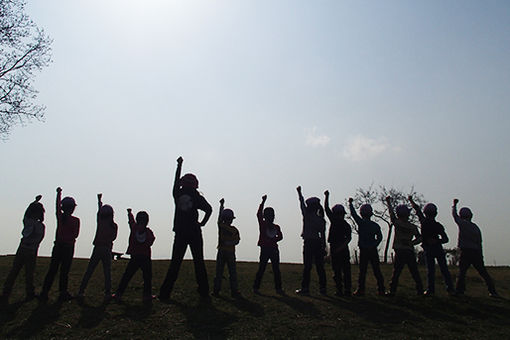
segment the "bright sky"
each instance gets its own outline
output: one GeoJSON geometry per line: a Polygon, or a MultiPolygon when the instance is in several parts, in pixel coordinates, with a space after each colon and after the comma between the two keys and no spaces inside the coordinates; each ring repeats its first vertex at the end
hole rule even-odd
{"type": "Polygon", "coordinates": [[[446,226],[451,248],[457,244],[457,229],[450,215],[451,199],[457,197],[474,211],[474,220],[482,229],[486,263],[510,264],[509,170],[510,152],[510,1],[169,1],[85,0],[81,1],[33,0],[26,7],[33,20],[53,38],[53,63],[37,76],[38,101],[47,106],[45,122],[14,129],[7,142],[0,142],[0,200],[3,234],[0,240],[0,253],[15,253],[19,242],[24,210],[37,194],[44,194],[47,232],[39,253],[50,256],[56,228],[54,213],[55,187],[60,186],[79,203],[75,214],[83,221],[74,255],[89,258],[95,231],[96,194],[102,191],[104,202],[113,205],[120,231],[113,250],[125,252],[129,233],[125,208],[148,211],[156,237],[152,258],[171,257],[173,206],[171,191],[177,156],[184,156],[184,172],[194,172],[200,180],[200,190],[215,209],[212,219],[204,229],[206,259],[216,258],[218,200],[223,197],[235,212],[242,239],[236,253],[239,260],[258,261],[256,210],[265,193],[285,236],[279,248],[283,262],[301,262],[301,219],[295,187],[302,184],[305,196],[321,196],[325,189],[330,189],[332,203],[342,202],[360,187],[382,184],[407,190],[412,187],[439,206],[438,220],[446,226]]]}

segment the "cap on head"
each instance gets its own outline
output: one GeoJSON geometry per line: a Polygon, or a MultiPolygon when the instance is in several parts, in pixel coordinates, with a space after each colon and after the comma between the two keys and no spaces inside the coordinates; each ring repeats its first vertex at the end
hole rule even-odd
{"type": "Polygon", "coordinates": [[[399,217],[403,217],[405,218],[410,216],[410,210],[407,205],[403,204],[401,204],[396,207],[396,215],[399,217]]]}
{"type": "Polygon", "coordinates": [[[373,214],[373,209],[371,205],[369,204],[363,204],[360,208],[360,215],[363,217],[371,217],[373,214]]]}
{"type": "Polygon", "coordinates": [[[222,211],[221,218],[223,220],[231,220],[235,219],[234,213],[233,210],[227,208],[222,211]]]}
{"type": "Polygon", "coordinates": [[[61,202],[61,204],[62,210],[67,211],[72,211],[76,207],[76,203],[73,197],[64,197],[61,202]]]}
{"type": "Polygon", "coordinates": [[[459,217],[463,219],[471,219],[473,216],[472,212],[469,207],[464,207],[459,210],[459,217]]]}
{"type": "Polygon", "coordinates": [[[346,213],[346,211],[343,205],[339,204],[337,204],[332,207],[332,212],[336,215],[345,215],[346,213]]]}
{"type": "Polygon", "coordinates": [[[423,209],[423,213],[428,217],[433,217],[437,216],[437,207],[435,204],[431,203],[427,203],[423,209]]]}
{"type": "Polygon", "coordinates": [[[320,204],[320,199],[317,197],[311,197],[307,199],[306,200],[305,202],[307,206],[311,207],[316,206],[320,204]]]}
{"type": "Polygon", "coordinates": [[[199,185],[199,182],[197,178],[194,174],[188,173],[181,177],[180,181],[180,185],[183,187],[197,189],[199,185]]]}
{"type": "Polygon", "coordinates": [[[148,213],[144,211],[141,211],[137,213],[136,218],[136,223],[142,225],[147,225],[149,221],[149,217],[148,213]]]}

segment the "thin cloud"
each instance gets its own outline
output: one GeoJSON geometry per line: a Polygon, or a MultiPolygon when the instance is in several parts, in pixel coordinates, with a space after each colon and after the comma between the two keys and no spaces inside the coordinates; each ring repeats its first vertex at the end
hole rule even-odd
{"type": "Polygon", "coordinates": [[[401,148],[397,146],[393,146],[388,142],[386,138],[374,139],[360,135],[357,135],[351,139],[345,147],[343,151],[343,156],[348,159],[352,161],[365,161],[376,157],[388,151],[398,152],[401,148]]]}
{"type": "Polygon", "coordinates": [[[324,147],[328,145],[330,143],[331,139],[328,135],[322,134],[318,134],[317,129],[317,127],[314,127],[310,130],[309,130],[306,136],[306,145],[314,147],[324,147]]]}

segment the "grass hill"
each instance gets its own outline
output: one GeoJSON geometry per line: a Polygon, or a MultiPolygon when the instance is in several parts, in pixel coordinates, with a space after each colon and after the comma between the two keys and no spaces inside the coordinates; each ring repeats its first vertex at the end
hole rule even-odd
{"type": "MultiPolygon", "coordinates": [[[[141,299],[143,282],[140,273],[136,273],[125,294],[123,303],[102,304],[103,275],[100,264],[89,283],[84,305],[79,305],[76,300],[63,303],[57,303],[58,276],[54,283],[48,304],[41,305],[36,301],[24,302],[24,274],[18,277],[9,305],[2,307],[0,319],[0,338],[123,338],[144,339],[157,338],[242,339],[281,338],[382,339],[510,339],[510,300],[489,298],[483,282],[474,269],[469,269],[467,283],[467,297],[448,297],[444,291],[441,276],[437,277],[436,297],[431,298],[417,297],[414,292],[414,283],[406,269],[402,274],[397,296],[392,298],[376,296],[375,281],[369,268],[366,297],[335,298],[331,268],[327,266],[329,296],[318,295],[317,276],[312,272],[312,297],[295,296],[294,291],[300,285],[302,265],[282,264],[282,276],[287,296],[280,296],[274,293],[271,267],[266,270],[261,289],[262,296],[254,295],[251,289],[258,263],[238,262],[239,286],[245,299],[237,300],[230,298],[227,270],[220,298],[212,297],[210,302],[201,302],[197,293],[192,261],[184,261],[169,305],[155,300],[152,306],[143,306],[141,299]]],[[[500,294],[505,298],[510,298],[510,267],[492,267],[488,270],[495,280],[500,294]]],[[[75,259],[71,270],[69,287],[72,293],[76,292],[89,260],[75,259]]],[[[170,261],[153,261],[153,293],[157,294],[170,261]]],[[[35,287],[40,287],[49,264],[49,258],[38,258],[35,287]]],[[[117,288],[127,260],[114,261],[112,268],[113,288],[117,288]]],[[[0,257],[0,281],[2,285],[12,264],[13,256],[0,257]]],[[[213,279],[215,261],[206,261],[210,283],[213,279]]],[[[387,283],[391,275],[392,265],[383,265],[382,270],[387,283]]],[[[358,267],[353,265],[353,285],[356,286],[358,267]]],[[[425,279],[425,268],[421,267],[422,279],[425,279]]],[[[451,268],[454,279],[458,269],[451,268]]]]}

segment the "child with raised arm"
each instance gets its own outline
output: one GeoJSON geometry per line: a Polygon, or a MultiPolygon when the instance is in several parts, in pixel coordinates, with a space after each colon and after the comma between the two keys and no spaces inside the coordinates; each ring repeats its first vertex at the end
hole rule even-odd
{"type": "Polygon", "coordinates": [[[421,243],[421,236],[416,225],[409,222],[410,210],[405,204],[398,205],[394,211],[391,202],[391,197],[387,196],[386,201],[390,216],[391,222],[395,228],[395,233],[393,247],[395,254],[394,268],[390,284],[390,290],[385,294],[388,296],[394,296],[397,289],[399,277],[405,265],[407,265],[415,282],[417,295],[423,295],[423,284],[418,269],[414,250],[414,246],[421,243]]]}
{"type": "Polygon", "coordinates": [[[324,258],[326,254],[325,224],[324,213],[318,197],[310,197],[305,202],[300,185],[297,189],[303,221],[303,230],[301,235],[304,241],[303,251],[304,265],[302,282],[300,289],[296,290],[296,294],[301,295],[309,295],[310,276],[313,263],[315,263],[319,281],[320,294],[326,295],[326,276],[324,266],[324,258]]]}
{"type": "Polygon", "coordinates": [[[223,197],[220,201],[220,208],[218,216],[218,240],[216,264],[216,275],[214,282],[213,295],[219,296],[223,275],[224,267],[226,262],[228,268],[231,292],[231,296],[235,298],[242,297],[238,289],[237,273],[236,268],[235,246],[239,243],[240,239],[239,230],[231,224],[235,218],[234,213],[231,209],[224,209],[224,201],[223,197]]]}
{"type": "Polygon", "coordinates": [[[143,303],[150,303],[154,297],[152,294],[152,274],[151,247],[156,239],[151,229],[147,227],[149,220],[149,216],[147,212],[143,211],[138,212],[135,219],[132,213],[132,209],[127,209],[130,232],[128,249],[126,253],[131,256],[130,260],[121,279],[119,286],[115,294],[111,296],[116,300],[120,301],[125,290],[129,282],[139,268],[141,269],[144,283],[143,286],[143,303]]]}
{"type": "Polygon", "coordinates": [[[68,277],[70,270],[74,253],[74,247],[76,239],[79,236],[80,222],[79,218],[72,216],[76,206],[74,198],[70,197],[65,197],[61,199],[62,193],[62,189],[58,186],[56,201],[56,212],[57,224],[56,237],[53,248],[50,266],[44,281],[43,287],[39,298],[44,302],[48,300],[48,294],[60,265],[59,296],[59,300],[65,301],[73,298],[68,291],[68,277]]]}
{"type": "Polygon", "coordinates": [[[458,214],[457,211],[457,205],[459,201],[458,199],[453,199],[452,214],[456,224],[458,225],[459,232],[458,241],[458,246],[461,251],[459,265],[459,275],[457,280],[456,289],[457,293],[464,294],[465,290],[465,279],[467,270],[472,264],[484,280],[487,286],[489,292],[489,296],[494,297],[498,297],[493,280],[485,268],[483,256],[481,231],[477,225],[471,221],[473,215],[470,209],[466,207],[461,208],[458,214]]]}
{"type": "Polygon", "coordinates": [[[111,298],[111,266],[113,241],[117,238],[118,227],[114,220],[114,213],[113,208],[109,205],[103,205],[102,200],[102,195],[101,193],[97,195],[98,200],[97,227],[95,237],[93,241],[94,248],[86,271],[81,283],[78,294],[78,298],[82,299],[89,280],[99,262],[102,262],[105,282],[104,287],[104,296],[105,302],[111,298]]]}
{"type": "Polygon", "coordinates": [[[324,192],[325,198],[325,208],[326,214],[330,222],[330,226],[328,238],[328,242],[330,245],[330,252],[332,268],[334,272],[334,278],[336,286],[336,296],[351,296],[351,275],[350,254],[348,245],[352,238],[351,227],[344,218],[346,214],[345,208],[341,204],[337,204],[330,208],[329,203],[329,190],[324,192]]]}
{"type": "Polygon", "coordinates": [[[361,218],[357,213],[353,205],[353,199],[349,197],[349,205],[351,216],[355,221],[358,226],[358,244],[360,252],[360,259],[359,270],[358,287],[354,294],[356,296],[363,296],[365,293],[365,285],[368,263],[370,263],[377,281],[378,291],[378,295],[385,295],[384,280],[380,268],[379,256],[377,247],[382,242],[382,233],[379,224],[371,220],[373,214],[373,210],[371,204],[362,204],[359,210],[361,218]]]}
{"type": "Polygon", "coordinates": [[[259,234],[258,245],[260,248],[259,267],[254,282],[253,289],[255,294],[259,294],[260,287],[262,278],[269,260],[271,261],[273,272],[275,289],[277,294],[284,295],[284,292],[282,288],[282,282],[280,268],[279,269],[280,260],[278,244],[283,238],[280,226],[274,223],[275,215],[274,209],[270,207],[263,208],[267,199],[267,195],[264,195],[257,211],[257,217],[259,228],[259,234]]]}
{"type": "Polygon", "coordinates": [[[169,298],[180,269],[186,250],[189,244],[192,253],[195,270],[195,274],[199,293],[202,298],[209,298],[209,286],[203,252],[203,240],[201,228],[206,225],[212,213],[212,208],[203,196],[197,191],[199,182],[195,175],[188,173],[181,177],[183,159],[180,156],[177,160],[177,168],[174,181],[173,194],[175,205],[174,225],[173,230],[175,233],[171,263],[164,281],[160,289],[159,299],[166,302],[169,298]],[[199,222],[199,210],[205,213],[204,217],[199,222]]]}
{"type": "Polygon", "coordinates": [[[23,219],[23,224],[22,237],[14,259],[13,265],[8,275],[3,288],[2,302],[7,303],[15,281],[22,267],[25,266],[26,301],[32,300],[35,296],[33,280],[35,269],[37,255],[39,246],[45,234],[44,216],[45,210],[41,202],[42,195],[38,195],[32,203],[28,207],[25,212],[23,219]]]}
{"type": "Polygon", "coordinates": [[[427,269],[427,289],[424,294],[426,296],[433,296],[435,293],[435,261],[437,260],[439,266],[445,282],[447,291],[450,295],[454,295],[455,291],[449,270],[448,270],[445,253],[442,246],[449,241],[443,225],[436,221],[437,211],[437,206],[432,203],[427,203],[422,212],[419,206],[414,201],[410,195],[408,198],[420,221],[422,236],[422,244],[425,254],[427,269]]]}

